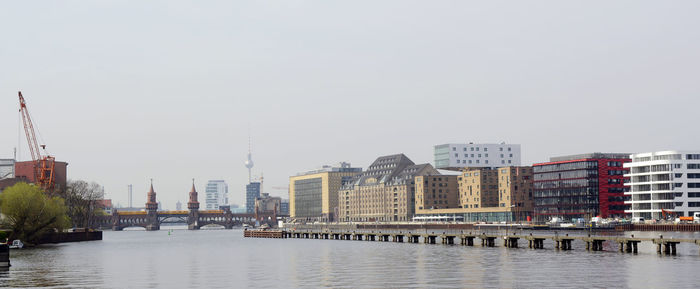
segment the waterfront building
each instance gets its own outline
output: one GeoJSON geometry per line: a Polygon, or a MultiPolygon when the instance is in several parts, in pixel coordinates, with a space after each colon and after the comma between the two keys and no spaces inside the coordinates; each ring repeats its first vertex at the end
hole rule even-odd
{"type": "MultiPolygon", "coordinates": [[[[493,222],[526,221],[532,214],[533,201],[532,182],[532,167],[504,167],[495,169],[487,168],[477,168],[467,169],[455,178],[447,178],[443,187],[457,186],[457,190],[448,190],[449,194],[442,197],[451,200],[456,199],[456,203],[438,208],[434,208],[423,205],[419,198],[419,193],[417,193],[416,214],[415,221],[448,220],[474,222],[478,221],[493,222]]],[[[419,187],[418,182],[422,180],[424,185],[426,177],[416,177],[416,187],[419,187]]]]}
{"type": "Polygon", "coordinates": [[[493,168],[509,166],[521,166],[521,148],[519,144],[507,144],[505,143],[495,144],[481,143],[483,144],[468,143],[466,144],[443,144],[434,146],[434,156],[435,168],[440,169],[460,170],[463,168],[477,168],[482,167],[489,168],[493,168]]]}
{"type": "Polygon", "coordinates": [[[209,180],[206,186],[205,191],[205,210],[218,210],[222,206],[228,204],[228,186],[224,180],[209,180]]]}
{"type": "MultiPolygon", "coordinates": [[[[32,161],[23,161],[21,162],[15,162],[15,177],[27,179],[26,180],[31,183],[36,183],[35,174],[36,162],[32,161]]],[[[66,189],[67,183],[67,167],[68,163],[59,161],[54,161],[54,173],[55,191],[62,191],[66,189]]]]}
{"type": "Polygon", "coordinates": [[[3,179],[10,178],[14,178],[15,174],[15,160],[13,159],[0,159],[0,180],[3,179]]]}
{"type": "Polygon", "coordinates": [[[481,169],[473,169],[465,170],[459,180],[459,204],[461,208],[474,208],[497,207],[499,202],[498,197],[498,172],[499,171],[487,168],[481,169]]]}
{"type": "Polygon", "coordinates": [[[624,164],[625,168],[630,170],[624,176],[630,180],[626,185],[630,190],[624,194],[630,198],[624,203],[632,206],[625,212],[632,214],[632,217],[639,217],[647,219],[663,219],[670,214],[677,216],[692,216],[696,212],[700,212],[700,151],[662,151],[635,154],[631,155],[631,162],[624,164]]]}
{"type": "Polygon", "coordinates": [[[250,183],[246,185],[246,213],[250,213],[250,214],[254,213],[255,209],[255,199],[260,196],[261,183],[259,182],[250,182],[250,183]]]}
{"type": "Polygon", "coordinates": [[[290,214],[290,207],[289,203],[290,203],[289,199],[282,199],[281,202],[280,210],[280,214],[283,215],[289,216],[290,214]]]}
{"type": "Polygon", "coordinates": [[[622,165],[630,161],[629,154],[611,153],[591,153],[585,154],[550,158],[550,162],[533,164],[534,178],[535,221],[545,222],[554,217],[570,220],[582,218],[589,219],[596,216],[607,218],[625,216],[625,191],[624,183],[626,179],[623,175],[629,171],[622,165]]]}
{"type": "Polygon", "coordinates": [[[457,175],[427,175],[423,176],[415,176],[415,193],[416,209],[437,209],[456,208],[459,203],[457,175]]]}
{"type": "Polygon", "coordinates": [[[335,221],[337,216],[338,200],[338,191],[344,183],[351,181],[353,177],[361,173],[362,169],[353,167],[348,163],[342,162],[337,166],[325,166],[316,170],[300,173],[289,178],[289,211],[290,217],[312,221],[335,221]]]}
{"type": "Polygon", "coordinates": [[[339,212],[340,220],[345,221],[410,221],[414,214],[415,208],[415,176],[437,175],[441,174],[429,164],[416,164],[403,154],[378,157],[366,170],[354,177],[348,182],[341,186],[339,193],[339,201],[340,207],[339,212]]]}
{"type": "Polygon", "coordinates": [[[102,209],[106,215],[110,215],[113,213],[113,209],[112,200],[110,199],[100,199],[102,200],[97,200],[97,202],[98,208],[102,209]]]}
{"type": "Polygon", "coordinates": [[[513,208],[514,219],[519,221],[531,219],[534,207],[533,177],[533,168],[529,166],[523,166],[519,167],[506,167],[498,169],[498,193],[499,207],[508,207],[513,208]]]}
{"type": "Polygon", "coordinates": [[[261,196],[257,197],[255,201],[255,208],[258,213],[266,213],[273,212],[279,215],[281,206],[281,197],[273,197],[266,193],[261,193],[261,196]]]}

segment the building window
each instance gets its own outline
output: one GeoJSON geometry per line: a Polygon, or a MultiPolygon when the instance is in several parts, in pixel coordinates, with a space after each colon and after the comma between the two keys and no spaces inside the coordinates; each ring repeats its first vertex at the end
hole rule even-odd
{"type": "Polygon", "coordinates": [[[505,164],[505,160],[501,160],[501,164],[505,164]]]}
{"type": "Polygon", "coordinates": [[[503,148],[501,147],[500,146],[499,151],[503,151],[503,148]]]}
{"type": "Polygon", "coordinates": [[[513,154],[509,154],[509,157],[513,157],[513,154]]]}
{"type": "Polygon", "coordinates": [[[485,154],[485,157],[488,157],[488,154],[485,154]]]}
{"type": "Polygon", "coordinates": [[[476,160],[476,163],[479,164],[481,162],[478,160],[476,160]]]}
{"type": "Polygon", "coordinates": [[[469,160],[468,163],[471,164],[472,162],[472,160],[469,160]]]}
{"type": "Polygon", "coordinates": [[[474,151],[474,147],[470,147],[470,151],[474,151]]]}
{"type": "Polygon", "coordinates": [[[467,148],[465,147],[464,146],[463,151],[467,151],[467,148]]]}
{"type": "Polygon", "coordinates": [[[512,163],[511,160],[508,160],[508,163],[511,164],[512,163]]]}
{"type": "Polygon", "coordinates": [[[453,151],[456,151],[456,147],[452,147],[453,151]]]}
{"type": "Polygon", "coordinates": [[[490,162],[487,160],[485,160],[485,164],[488,164],[490,162]]]}
{"type": "Polygon", "coordinates": [[[511,148],[509,146],[508,151],[511,151],[511,148]]]}

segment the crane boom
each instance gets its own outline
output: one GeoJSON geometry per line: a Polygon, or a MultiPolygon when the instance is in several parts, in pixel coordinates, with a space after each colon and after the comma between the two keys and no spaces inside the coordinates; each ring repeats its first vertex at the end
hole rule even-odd
{"type": "Polygon", "coordinates": [[[38,141],[37,141],[32,121],[26,105],[26,103],[20,90],[18,93],[20,105],[20,111],[23,123],[26,136],[33,161],[37,161],[41,159],[41,155],[39,149],[38,141]]]}
{"type": "Polygon", "coordinates": [[[18,92],[20,106],[20,110],[25,132],[32,157],[33,164],[34,180],[38,185],[49,192],[53,191],[55,184],[54,178],[55,158],[47,154],[48,155],[43,156],[39,148],[45,149],[45,145],[39,145],[37,139],[33,123],[21,91],[18,92]]]}

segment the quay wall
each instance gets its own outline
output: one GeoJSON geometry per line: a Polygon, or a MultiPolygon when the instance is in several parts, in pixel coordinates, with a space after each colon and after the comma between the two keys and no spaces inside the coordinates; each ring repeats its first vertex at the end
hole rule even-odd
{"type": "Polygon", "coordinates": [[[322,224],[285,224],[283,229],[300,230],[344,230],[348,231],[357,230],[387,230],[389,229],[398,230],[480,230],[484,229],[491,230],[520,229],[547,230],[584,230],[603,231],[607,230],[624,231],[648,231],[671,232],[700,232],[700,224],[629,224],[606,227],[595,227],[591,228],[583,227],[552,227],[544,226],[489,224],[470,224],[466,223],[458,224],[451,223],[441,224],[391,223],[332,223],[322,224]]]}
{"type": "Polygon", "coordinates": [[[387,223],[369,224],[364,224],[358,223],[360,224],[285,224],[283,229],[304,230],[340,230],[351,231],[356,229],[359,230],[372,230],[376,229],[380,230],[384,229],[385,230],[391,229],[396,230],[473,230],[476,226],[473,224],[396,224],[387,223]]]}
{"type": "Polygon", "coordinates": [[[700,224],[627,224],[625,225],[619,225],[614,228],[618,231],[641,231],[680,232],[700,232],[700,224]]]}
{"type": "Polygon", "coordinates": [[[39,241],[39,244],[56,243],[77,242],[102,240],[103,236],[103,231],[87,231],[85,232],[67,232],[55,233],[47,235],[39,241]]]}

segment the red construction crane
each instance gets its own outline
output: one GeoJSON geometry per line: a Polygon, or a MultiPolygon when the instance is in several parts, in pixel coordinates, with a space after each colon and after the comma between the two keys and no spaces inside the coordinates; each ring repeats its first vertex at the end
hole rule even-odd
{"type": "Polygon", "coordinates": [[[49,155],[45,152],[46,145],[44,144],[39,145],[36,136],[33,123],[27,108],[26,103],[21,92],[18,92],[20,105],[20,112],[22,117],[25,133],[34,164],[34,178],[36,183],[45,190],[49,192],[52,192],[55,186],[54,176],[55,158],[49,155]],[[40,147],[46,154],[42,155],[39,149],[40,147]]]}

